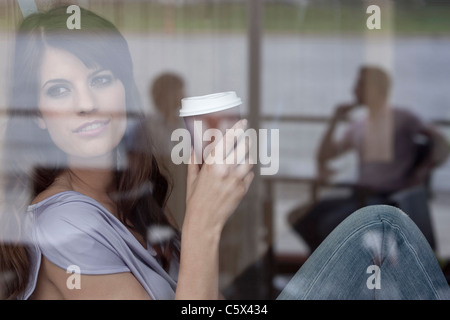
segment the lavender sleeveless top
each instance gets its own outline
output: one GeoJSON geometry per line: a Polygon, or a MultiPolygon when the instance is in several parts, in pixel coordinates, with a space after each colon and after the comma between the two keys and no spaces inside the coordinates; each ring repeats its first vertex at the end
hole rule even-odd
{"type": "Polygon", "coordinates": [[[38,203],[29,206],[26,215],[26,228],[32,250],[32,267],[29,283],[21,299],[29,299],[35,288],[42,255],[50,261],[64,270],[68,270],[69,266],[76,266],[81,274],[90,275],[110,274],[124,272],[131,272],[146,290],[152,299],[174,299],[179,263],[173,263],[170,271],[166,272],[159,263],[156,253],[149,244],[146,250],[122,223],[99,203],[91,198],[75,191],[66,191],[54,195],[38,203]]]}

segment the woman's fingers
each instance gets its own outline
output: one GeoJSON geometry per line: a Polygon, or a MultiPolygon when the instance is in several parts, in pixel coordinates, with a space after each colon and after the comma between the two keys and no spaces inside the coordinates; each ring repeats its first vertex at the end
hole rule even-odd
{"type": "Polygon", "coordinates": [[[252,171],[248,172],[248,173],[243,180],[243,181],[245,188],[245,192],[247,192],[250,186],[252,181],[253,181],[254,176],[254,172],[252,171]]]}
{"type": "MultiPolygon", "coordinates": [[[[251,136],[245,133],[247,121],[244,119],[235,124],[218,142],[215,147],[215,149],[223,152],[219,158],[217,150],[214,154],[209,153],[207,160],[201,170],[200,174],[209,176],[222,186],[226,185],[232,189],[239,186],[245,185],[246,191],[254,175],[251,171],[255,160],[251,158],[250,151],[253,142],[251,136]]],[[[189,169],[193,172],[189,175],[193,178],[198,175],[198,167],[189,169]]],[[[191,164],[193,161],[193,152],[191,152],[191,164]]]]}
{"type": "Polygon", "coordinates": [[[226,133],[224,137],[225,141],[224,146],[225,148],[224,153],[224,157],[225,163],[235,163],[234,161],[230,162],[226,161],[230,154],[234,154],[236,149],[236,145],[240,143],[241,143],[242,140],[245,140],[245,132],[247,125],[247,119],[243,119],[239,121],[230,129],[232,130],[227,130],[226,133]],[[237,143],[235,140],[236,137],[237,143]]]}
{"type": "Polygon", "coordinates": [[[187,195],[189,196],[193,185],[196,180],[200,170],[198,164],[196,164],[195,159],[195,155],[194,150],[191,146],[191,149],[190,160],[187,169],[187,195]]]}
{"type": "MultiPolygon", "coordinates": [[[[221,139],[214,143],[214,147],[215,153],[213,157],[212,152],[206,157],[205,163],[212,164],[228,164],[227,159],[228,156],[233,153],[236,143],[235,139],[239,140],[244,135],[247,124],[247,119],[242,119],[234,124],[232,128],[225,131],[227,132],[223,135],[221,139]],[[217,154],[221,154],[218,158],[217,154]]],[[[234,161],[229,163],[235,163],[234,161]]]]}
{"type": "Polygon", "coordinates": [[[244,163],[237,166],[236,167],[233,173],[235,176],[241,179],[244,179],[252,169],[254,165],[251,163],[244,163]]]}
{"type": "Polygon", "coordinates": [[[248,163],[255,163],[255,156],[252,149],[253,145],[255,142],[256,137],[251,134],[242,133],[238,138],[238,140],[233,152],[230,153],[225,160],[225,163],[233,163],[237,165],[248,163]]]}
{"type": "Polygon", "coordinates": [[[252,171],[246,171],[245,175],[241,177],[235,175],[231,178],[230,179],[230,186],[229,186],[239,201],[248,191],[249,188],[254,177],[254,172],[252,171]]]}
{"type": "Polygon", "coordinates": [[[247,123],[246,118],[237,122],[231,129],[227,130],[225,135],[215,144],[215,150],[214,154],[210,153],[205,162],[205,167],[209,167],[208,171],[212,171],[216,173],[218,179],[226,179],[227,176],[237,177],[239,179],[243,179],[251,169],[253,167],[252,163],[254,163],[249,157],[249,149],[252,144],[251,137],[246,135],[245,131],[247,123]]]}

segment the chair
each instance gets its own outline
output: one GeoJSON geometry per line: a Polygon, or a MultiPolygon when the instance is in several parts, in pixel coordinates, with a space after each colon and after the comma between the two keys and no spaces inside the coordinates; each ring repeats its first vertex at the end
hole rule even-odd
{"type": "Polygon", "coordinates": [[[434,234],[429,201],[431,194],[430,186],[432,171],[431,160],[433,148],[433,143],[432,138],[422,134],[418,134],[414,139],[414,143],[416,147],[416,156],[412,165],[408,173],[408,177],[410,177],[410,186],[395,193],[389,196],[390,204],[397,207],[406,213],[412,219],[422,232],[433,250],[437,249],[434,234]]]}

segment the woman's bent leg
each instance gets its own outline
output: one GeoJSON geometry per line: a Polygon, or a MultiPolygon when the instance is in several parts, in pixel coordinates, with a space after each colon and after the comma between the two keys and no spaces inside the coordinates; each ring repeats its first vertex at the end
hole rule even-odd
{"type": "Polygon", "coordinates": [[[375,205],[363,208],[355,212],[343,221],[324,241],[316,250],[291,280],[281,293],[278,299],[450,299],[449,287],[435,256],[424,236],[408,216],[398,209],[387,205],[375,205]]]}

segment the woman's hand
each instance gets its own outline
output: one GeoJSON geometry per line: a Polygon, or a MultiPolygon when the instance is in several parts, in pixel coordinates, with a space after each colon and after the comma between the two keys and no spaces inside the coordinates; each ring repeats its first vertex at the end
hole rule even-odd
{"type": "Polygon", "coordinates": [[[187,183],[186,212],[185,220],[187,223],[192,222],[199,228],[203,230],[210,230],[220,233],[227,220],[233,213],[248,190],[254,176],[252,169],[253,165],[249,158],[249,151],[250,143],[245,136],[246,120],[240,120],[223,137],[215,146],[217,148],[223,147],[223,156],[219,159],[212,159],[213,154],[209,154],[205,161],[200,169],[198,165],[194,163],[194,152],[191,151],[191,159],[188,169],[187,183]],[[245,148],[245,159],[235,159],[235,154],[240,155],[241,148],[245,148]],[[237,137],[237,143],[235,144],[235,137],[237,137]],[[216,163],[208,164],[212,162],[216,163]]]}

